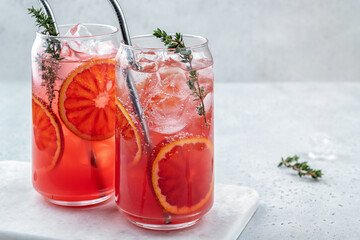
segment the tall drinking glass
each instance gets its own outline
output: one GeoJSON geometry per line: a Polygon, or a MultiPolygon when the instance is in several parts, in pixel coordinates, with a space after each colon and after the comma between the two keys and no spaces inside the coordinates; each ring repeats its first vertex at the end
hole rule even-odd
{"type": "Polygon", "coordinates": [[[32,48],[32,113],[33,127],[32,142],[33,186],[42,195],[52,203],[69,206],[81,206],[95,204],[108,199],[113,191],[113,185],[115,150],[114,124],[115,120],[115,58],[119,45],[118,29],[112,26],[93,24],[59,25],[60,37],[50,36],[37,32],[35,41],[32,48]]]}
{"type": "Polygon", "coordinates": [[[184,35],[184,40],[187,47],[179,52],[168,50],[160,40],[151,35],[145,35],[132,38],[133,46],[121,44],[117,56],[116,81],[116,131],[115,197],[117,205],[130,221],[141,227],[159,230],[178,229],[194,225],[213,205],[214,179],[213,169],[214,153],[213,147],[214,137],[213,106],[213,60],[205,38],[189,35],[184,35]],[[143,117],[146,121],[151,138],[151,147],[145,139],[144,132],[130,96],[127,79],[132,79],[136,88],[143,111],[143,117]],[[185,61],[183,53],[190,57],[185,61]]]}

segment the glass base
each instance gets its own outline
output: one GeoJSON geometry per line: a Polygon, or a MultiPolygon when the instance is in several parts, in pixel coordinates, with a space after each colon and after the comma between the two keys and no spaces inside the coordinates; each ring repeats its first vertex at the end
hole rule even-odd
{"type": "Polygon", "coordinates": [[[90,200],[80,201],[72,201],[74,202],[66,201],[62,201],[45,198],[45,199],[54,204],[64,206],[74,207],[89,206],[101,203],[107,200],[111,197],[111,194],[100,198],[90,200]]]}
{"type": "Polygon", "coordinates": [[[151,219],[139,217],[129,213],[123,210],[117,205],[118,210],[127,217],[128,220],[135,225],[145,229],[154,230],[164,231],[169,230],[177,230],[185,228],[187,228],[194,225],[200,220],[202,215],[197,214],[190,216],[186,218],[175,220],[175,222],[171,223],[165,223],[165,219],[162,220],[158,219],[151,219]]]}
{"type": "Polygon", "coordinates": [[[129,219],[132,223],[142,228],[146,229],[163,231],[170,230],[177,230],[189,227],[195,225],[200,219],[201,218],[188,222],[179,224],[166,224],[162,225],[154,224],[147,224],[139,222],[132,220],[129,219]]]}

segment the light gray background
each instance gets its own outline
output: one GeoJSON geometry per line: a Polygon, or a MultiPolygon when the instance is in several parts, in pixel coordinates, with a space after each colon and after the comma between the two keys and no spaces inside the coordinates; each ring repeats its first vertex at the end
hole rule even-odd
{"type": "MultiPolygon", "coordinates": [[[[215,107],[216,111],[216,172],[217,182],[250,186],[260,193],[261,205],[241,236],[242,239],[358,239],[360,221],[358,212],[359,202],[359,118],[360,6],[359,0],[173,0],[120,0],[126,13],[132,34],[148,33],[158,26],[167,30],[208,36],[215,61],[217,82],[247,81],[251,83],[236,84],[230,83],[216,85],[215,107]],[[311,136],[320,132],[329,134],[337,145],[337,160],[311,160],[311,167],[324,170],[324,177],[318,183],[306,178],[299,179],[292,171],[275,167],[280,158],[298,153],[306,161],[306,153],[315,149],[311,136]],[[271,83],[276,81],[318,81],[322,83],[271,83]],[[343,81],[357,81],[357,83],[338,83],[343,81]],[[340,81],[337,83],[329,83],[324,81],[340,81]],[[256,81],[271,82],[257,84],[256,81]]],[[[31,161],[31,146],[30,67],[30,50],[35,34],[34,21],[27,14],[26,8],[37,4],[37,0],[0,0],[0,113],[0,160],[14,160],[31,161]]],[[[90,22],[116,24],[116,19],[106,0],[51,0],[59,23],[90,22]]]]}
{"type": "MultiPolygon", "coordinates": [[[[171,32],[177,31],[205,36],[209,39],[215,62],[216,81],[222,82],[251,81],[359,81],[360,73],[360,0],[214,0],[120,0],[132,35],[150,33],[154,28],[159,27],[171,32]]],[[[27,14],[27,7],[39,6],[37,0],[0,0],[0,50],[1,54],[0,71],[1,81],[30,81],[30,49],[35,36],[34,20],[27,14]]],[[[116,18],[107,0],[49,0],[54,10],[59,24],[85,22],[93,22],[117,25],[116,18]]]]}

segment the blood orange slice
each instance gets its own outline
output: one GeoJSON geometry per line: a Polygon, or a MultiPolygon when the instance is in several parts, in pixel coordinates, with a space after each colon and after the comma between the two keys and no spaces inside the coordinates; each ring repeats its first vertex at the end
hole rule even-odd
{"type": "Polygon", "coordinates": [[[37,159],[36,163],[39,168],[44,168],[47,170],[51,170],[57,164],[58,160],[62,157],[64,145],[64,138],[61,126],[59,121],[56,115],[47,107],[45,103],[33,95],[32,96],[32,105],[33,127],[34,138],[37,149],[39,153],[35,150],[34,154],[37,159]]]}
{"type": "Polygon", "coordinates": [[[189,214],[201,209],[207,202],[211,196],[213,188],[213,145],[207,138],[189,138],[175,141],[160,149],[152,165],[152,183],[155,194],[164,210],[170,213],[177,214],[189,214]]]}
{"type": "Polygon", "coordinates": [[[115,102],[117,107],[116,114],[116,122],[117,130],[122,137],[125,142],[125,147],[121,149],[121,154],[128,159],[132,159],[132,163],[130,163],[130,166],[134,166],[138,163],[140,159],[142,154],[141,147],[141,140],[135,125],[130,116],[126,110],[116,98],[115,102]]]}
{"type": "Polygon", "coordinates": [[[73,133],[82,138],[88,140],[103,140],[113,136],[115,125],[115,104],[114,100],[115,88],[115,61],[107,59],[94,59],[93,61],[79,67],[73,71],[63,83],[59,95],[59,114],[64,123],[73,133]]]}

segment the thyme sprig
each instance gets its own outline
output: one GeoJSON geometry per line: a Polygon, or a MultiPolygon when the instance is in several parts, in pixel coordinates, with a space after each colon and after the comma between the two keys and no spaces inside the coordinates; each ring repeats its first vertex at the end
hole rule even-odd
{"type": "Polygon", "coordinates": [[[160,38],[164,45],[168,47],[169,50],[173,50],[176,54],[177,52],[181,58],[181,62],[190,64],[186,67],[189,71],[189,75],[187,84],[192,91],[191,95],[194,96],[194,101],[200,101],[199,105],[196,108],[198,115],[203,116],[205,123],[206,127],[208,127],[204,102],[204,100],[207,94],[205,91],[204,87],[200,86],[199,80],[198,79],[198,75],[197,71],[193,69],[192,62],[193,58],[192,51],[186,48],[183,38],[182,34],[176,32],[175,36],[169,35],[163,30],[157,28],[153,34],[155,37],[160,38]]]}
{"type": "MultiPolygon", "coordinates": [[[[44,43],[44,53],[38,54],[35,61],[39,64],[39,69],[42,75],[42,79],[41,86],[46,86],[46,93],[48,97],[49,105],[50,109],[55,96],[55,92],[58,91],[55,87],[55,82],[58,77],[58,71],[60,68],[59,61],[63,59],[60,57],[61,45],[60,40],[53,38],[47,38],[44,43]]],[[[42,8],[38,9],[33,8],[28,8],[28,12],[31,16],[35,18],[35,22],[36,26],[43,30],[40,32],[45,35],[54,36],[58,36],[53,20],[43,12],[42,8]]]]}
{"type": "Polygon", "coordinates": [[[321,178],[322,176],[323,175],[321,170],[317,170],[310,168],[310,167],[306,161],[304,162],[298,162],[299,157],[296,155],[292,156],[294,157],[287,157],[286,159],[282,158],[281,157],[281,161],[278,165],[278,167],[284,166],[288,168],[292,168],[294,170],[298,172],[299,177],[306,176],[310,176],[315,179],[321,178]],[[290,163],[295,163],[293,164],[290,163]]]}
{"type": "Polygon", "coordinates": [[[32,15],[35,19],[35,22],[36,26],[44,29],[40,32],[45,35],[57,36],[56,30],[53,20],[49,17],[43,12],[42,8],[38,9],[35,9],[32,5],[32,8],[28,8],[28,13],[32,15]]]}

